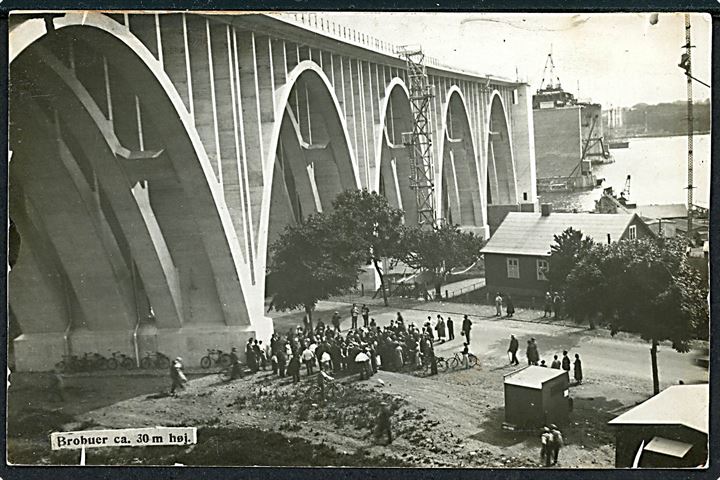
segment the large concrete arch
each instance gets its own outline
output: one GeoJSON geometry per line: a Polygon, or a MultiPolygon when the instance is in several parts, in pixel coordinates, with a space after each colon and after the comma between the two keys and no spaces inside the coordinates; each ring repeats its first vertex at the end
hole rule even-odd
{"type": "MultiPolygon", "coordinates": [[[[167,327],[173,331],[158,337],[155,346],[169,353],[203,351],[206,346],[229,347],[231,341],[240,340],[226,333],[252,332],[252,327],[245,295],[245,278],[238,241],[220,190],[196,130],[183,102],[160,64],[135,36],[105,15],[89,12],[68,14],[51,20],[33,19],[16,25],[11,31],[10,72],[22,74],[22,62],[32,62],[32,72],[43,72],[53,80],[32,78],[25,84],[42,89],[50,104],[32,106],[39,122],[45,122],[45,131],[52,126],[52,114],[42,120],[41,113],[53,112],[67,130],[67,137],[75,139],[76,148],[58,148],[70,157],[95,153],[96,180],[107,194],[108,209],[104,216],[121,225],[109,235],[117,243],[128,242],[133,257],[143,264],[138,273],[157,319],[154,329],[167,327]],[[57,44],[73,42],[75,54],[101,52],[116,75],[139,97],[138,116],[146,128],[146,151],[139,151],[138,145],[122,145],[117,117],[114,125],[59,56],[57,44]],[[197,257],[207,266],[202,279],[194,271],[191,249],[198,246],[197,257]],[[201,337],[187,328],[212,328],[201,337]],[[216,296],[214,301],[197,295],[210,291],[216,296]],[[193,236],[193,246],[177,239],[193,236]],[[162,169],[165,179],[149,178],[162,169]],[[155,217],[156,223],[147,224],[148,215],[155,217]],[[136,195],[139,180],[145,187],[136,195]],[[123,170],[127,176],[109,175],[123,170]],[[197,286],[201,281],[206,283],[205,288],[197,286]]],[[[121,327],[104,324],[101,316],[87,320],[95,322],[95,343],[110,330],[132,330],[134,321],[121,327]]],[[[76,294],[77,302],[87,305],[100,299],[76,294]]],[[[82,278],[73,279],[71,273],[60,272],[69,284],[77,284],[82,278]]],[[[80,191],[80,198],[89,210],[87,192],[80,191]]],[[[119,260],[111,255],[108,260],[116,271],[119,260]]],[[[31,370],[43,366],[28,365],[31,370]]],[[[15,88],[25,88],[21,81],[15,88]]]]}
{"type": "Polygon", "coordinates": [[[412,173],[412,161],[407,148],[402,142],[402,133],[412,131],[412,118],[408,88],[402,79],[396,77],[391,80],[386,88],[380,107],[381,128],[377,133],[376,140],[376,173],[373,185],[374,190],[384,194],[391,205],[404,211],[404,220],[406,224],[417,224],[417,208],[415,194],[410,185],[410,177],[412,173]]]}
{"type": "Polygon", "coordinates": [[[442,216],[447,220],[467,228],[484,226],[485,220],[480,185],[481,185],[475,145],[470,124],[466,101],[461,90],[455,85],[448,90],[443,108],[443,134],[439,150],[440,160],[440,184],[438,188],[442,216]]]}
{"type": "Polygon", "coordinates": [[[517,185],[516,172],[508,124],[507,110],[502,96],[496,89],[490,97],[487,109],[488,113],[486,127],[487,137],[485,145],[485,150],[487,161],[487,204],[512,204],[517,203],[517,185]]]}
{"type": "Polygon", "coordinates": [[[360,188],[358,170],[344,118],[331,83],[320,66],[308,59],[299,63],[288,75],[288,80],[276,93],[275,122],[265,162],[265,175],[266,181],[261,214],[261,224],[259,258],[267,262],[268,248],[286,225],[300,221],[310,213],[331,211],[333,199],[343,190],[360,188]]]}

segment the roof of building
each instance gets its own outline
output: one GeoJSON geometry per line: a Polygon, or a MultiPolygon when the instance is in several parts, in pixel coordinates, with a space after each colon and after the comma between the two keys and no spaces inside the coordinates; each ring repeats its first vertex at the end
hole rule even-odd
{"type": "Polygon", "coordinates": [[[504,384],[536,389],[541,389],[543,384],[548,381],[567,374],[564,370],[553,369],[548,367],[533,366],[529,366],[508,375],[504,379],[504,384]]]}
{"type": "Polygon", "coordinates": [[[639,205],[631,211],[638,214],[642,218],[660,219],[679,218],[683,218],[687,217],[687,206],[684,204],[651,204],[649,205],[639,205]]]}
{"type": "Polygon", "coordinates": [[[699,384],[697,385],[678,385],[672,386],[646,401],[610,421],[609,425],[682,425],[706,434],[709,430],[709,384],[699,384]]]}
{"type": "Polygon", "coordinates": [[[493,253],[544,256],[550,256],[550,248],[554,241],[554,235],[558,235],[570,227],[583,233],[597,242],[606,242],[609,233],[612,241],[618,241],[636,215],[632,214],[560,213],[552,213],[547,216],[543,216],[539,213],[510,212],[481,251],[481,253],[493,253]]]}
{"type": "Polygon", "coordinates": [[[644,450],[678,458],[683,458],[694,445],[687,443],[664,438],[662,437],[653,437],[651,441],[644,447],[644,450]]]}

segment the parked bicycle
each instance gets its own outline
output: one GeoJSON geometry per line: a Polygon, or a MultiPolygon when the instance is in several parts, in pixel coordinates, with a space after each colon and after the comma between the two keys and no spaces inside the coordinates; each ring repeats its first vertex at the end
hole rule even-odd
{"type": "Polygon", "coordinates": [[[62,360],[56,363],[55,366],[56,368],[64,373],[68,373],[75,372],[80,370],[80,366],[79,357],[76,355],[63,355],[62,360]]]}
{"type": "Polygon", "coordinates": [[[217,349],[207,349],[208,353],[206,356],[202,357],[200,363],[201,367],[206,369],[211,367],[213,364],[220,367],[225,368],[229,367],[232,362],[232,358],[229,353],[225,353],[221,350],[217,349]]]}
{"type": "MultiPolygon", "coordinates": [[[[461,353],[454,352],[454,357],[449,360],[446,365],[453,369],[457,369],[461,366],[464,366],[464,362],[461,353]]],[[[475,367],[478,363],[478,359],[473,353],[468,353],[468,367],[470,368],[475,367]]]]}
{"type": "Polygon", "coordinates": [[[141,359],[140,366],[143,369],[166,369],[170,367],[170,360],[167,356],[160,352],[147,352],[145,356],[141,359]]]}
{"type": "MultiPolygon", "coordinates": [[[[340,398],[345,392],[341,384],[337,382],[334,378],[326,374],[323,381],[324,387],[322,391],[320,387],[316,381],[312,381],[310,386],[305,391],[306,398],[315,399],[322,401],[332,400],[340,398]]],[[[319,375],[323,375],[322,371],[319,375]]]]}
{"type": "MultiPolygon", "coordinates": [[[[443,357],[435,356],[437,368],[438,371],[445,371],[448,369],[448,365],[447,360],[443,357]]],[[[423,370],[425,374],[430,374],[432,367],[432,363],[431,359],[424,355],[422,359],[423,370]]]]}
{"type": "Polygon", "coordinates": [[[134,368],[136,364],[134,359],[120,352],[112,352],[111,357],[107,361],[107,368],[111,370],[115,370],[119,367],[129,370],[134,368]]]}

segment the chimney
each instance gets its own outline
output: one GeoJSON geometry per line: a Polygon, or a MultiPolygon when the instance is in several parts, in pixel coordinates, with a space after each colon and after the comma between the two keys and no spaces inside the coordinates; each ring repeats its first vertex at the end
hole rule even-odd
{"type": "Polygon", "coordinates": [[[611,244],[611,234],[609,233],[607,233],[607,241],[608,245],[611,244]]]}
{"type": "Polygon", "coordinates": [[[542,203],[544,204],[541,204],[541,216],[545,217],[550,216],[552,209],[552,208],[551,204],[546,203],[542,203]]]}

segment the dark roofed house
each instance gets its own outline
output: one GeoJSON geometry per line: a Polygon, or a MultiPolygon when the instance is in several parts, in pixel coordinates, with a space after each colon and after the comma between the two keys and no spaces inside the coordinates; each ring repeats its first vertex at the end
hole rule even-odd
{"type": "Polygon", "coordinates": [[[609,425],[615,430],[616,442],[616,467],[629,467],[634,466],[658,468],[683,467],[694,467],[704,465],[708,457],[709,405],[709,384],[671,386],[657,395],[610,421],[609,425]]]}
{"type": "Polygon", "coordinates": [[[549,261],[551,246],[554,242],[554,235],[558,235],[570,227],[581,232],[599,243],[655,236],[638,215],[634,214],[557,213],[552,213],[549,205],[542,205],[541,213],[510,212],[481,251],[484,254],[487,290],[492,294],[497,291],[514,295],[538,297],[544,295],[550,286],[544,274],[550,268],[549,261]]]}

